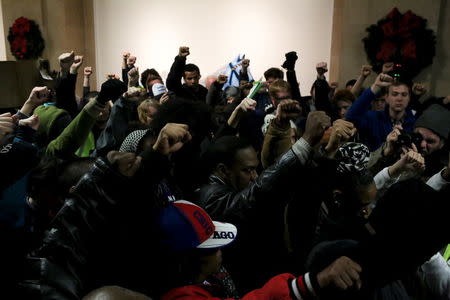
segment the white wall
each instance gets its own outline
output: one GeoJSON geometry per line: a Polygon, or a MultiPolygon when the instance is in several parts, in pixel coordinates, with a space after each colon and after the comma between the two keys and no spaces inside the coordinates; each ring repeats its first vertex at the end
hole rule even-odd
{"type": "MultiPolygon", "coordinates": [[[[3,22],[2,1],[1,0],[0,1],[0,43],[0,61],[6,61],[6,48],[7,42],[6,38],[4,34],[3,27],[4,29],[3,22]]],[[[9,46],[9,43],[8,44],[9,46]]]]}
{"type": "Polygon", "coordinates": [[[191,54],[187,60],[198,65],[204,79],[225,65],[240,53],[245,53],[250,60],[250,68],[255,79],[260,78],[268,67],[280,67],[284,59],[284,53],[295,50],[299,55],[296,71],[301,85],[301,93],[308,96],[310,87],[315,79],[315,64],[320,61],[329,62],[330,58],[333,0],[229,0],[225,1],[209,0],[193,0],[189,1],[171,0],[94,0],[96,58],[99,86],[106,73],[121,73],[121,53],[126,50],[137,56],[137,64],[141,71],[152,67],[158,70],[163,77],[167,75],[174,58],[177,54],[179,46],[189,46],[191,54]]]}

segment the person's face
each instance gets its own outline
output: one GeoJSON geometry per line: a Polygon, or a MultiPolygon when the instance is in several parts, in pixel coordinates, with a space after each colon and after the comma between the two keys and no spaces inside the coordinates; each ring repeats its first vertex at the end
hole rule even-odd
{"type": "Polygon", "coordinates": [[[149,79],[147,82],[147,91],[149,92],[152,88],[153,85],[157,83],[158,83],[162,84],[162,80],[158,78],[153,78],[155,79],[149,79]]]}
{"type": "Polygon", "coordinates": [[[188,87],[192,87],[194,88],[198,86],[200,78],[200,75],[197,70],[192,72],[184,72],[184,79],[185,83],[188,87]]]}
{"type": "Polygon", "coordinates": [[[98,122],[103,123],[101,122],[105,122],[109,119],[111,108],[111,107],[108,102],[100,113],[97,119],[98,122]]]}
{"type": "Polygon", "coordinates": [[[153,120],[154,116],[157,112],[157,109],[153,106],[151,106],[149,105],[146,110],[146,125],[150,125],[151,121],[153,120]]]}
{"type": "Polygon", "coordinates": [[[291,98],[291,94],[289,92],[285,91],[279,91],[281,92],[277,92],[275,97],[272,97],[271,95],[272,102],[276,107],[282,100],[289,99],[291,98]]]}
{"type": "Polygon", "coordinates": [[[215,273],[218,272],[222,264],[222,252],[220,248],[212,252],[211,254],[206,254],[200,258],[201,264],[201,274],[202,274],[206,277],[215,273]]]}
{"type": "Polygon", "coordinates": [[[384,98],[382,97],[375,99],[372,103],[372,110],[377,111],[384,111],[386,102],[384,98]]]}
{"type": "Polygon", "coordinates": [[[405,110],[409,102],[410,98],[409,91],[408,87],[404,85],[399,85],[401,86],[391,86],[386,97],[386,101],[389,105],[390,109],[391,110],[395,112],[401,112],[405,110]]]}
{"type": "Polygon", "coordinates": [[[377,194],[377,189],[375,183],[372,183],[367,186],[363,187],[358,193],[361,207],[359,211],[358,212],[358,216],[362,217],[367,219],[370,215],[372,211],[371,206],[371,204],[375,201],[377,194]]]}
{"type": "Polygon", "coordinates": [[[338,100],[336,107],[337,105],[337,110],[339,118],[342,119],[345,117],[346,113],[351,105],[353,103],[346,101],[341,101],[343,100],[339,101],[338,100]]]}
{"type": "Polygon", "coordinates": [[[444,144],[440,137],[432,131],[426,128],[421,127],[417,127],[414,131],[415,132],[421,134],[421,135],[423,139],[420,145],[421,149],[421,153],[425,154],[423,155],[428,155],[439,150],[443,147],[444,144]]]}
{"type": "Polygon", "coordinates": [[[235,160],[229,169],[228,176],[228,180],[232,187],[239,191],[240,191],[248,187],[250,183],[256,179],[258,175],[256,169],[259,163],[256,152],[252,147],[248,147],[240,150],[236,153],[235,160]]]}

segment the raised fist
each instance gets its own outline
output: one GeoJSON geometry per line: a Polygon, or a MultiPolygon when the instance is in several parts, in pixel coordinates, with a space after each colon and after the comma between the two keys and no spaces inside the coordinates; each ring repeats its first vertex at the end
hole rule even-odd
{"type": "Polygon", "coordinates": [[[107,158],[111,165],[113,165],[120,174],[127,177],[132,177],[140,167],[142,158],[139,156],[137,156],[133,153],[125,152],[111,151],[107,154],[107,158]]]}
{"type": "Polygon", "coordinates": [[[328,71],[327,64],[326,62],[321,62],[316,65],[316,67],[317,73],[321,76],[327,72],[328,71]]]}
{"type": "Polygon", "coordinates": [[[280,121],[287,121],[293,119],[295,119],[300,116],[301,112],[300,103],[299,105],[298,101],[289,99],[285,99],[280,102],[277,107],[276,114],[276,118],[280,121]]]}
{"type": "Polygon", "coordinates": [[[305,128],[305,132],[303,138],[307,141],[309,145],[314,146],[320,141],[322,137],[326,130],[330,127],[331,123],[331,118],[323,111],[314,111],[309,113],[307,119],[305,128]]]}
{"type": "Polygon", "coordinates": [[[189,47],[183,46],[179,48],[179,56],[183,57],[187,57],[190,54],[189,47]]]}
{"type": "Polygon", "coordinates": [[[136,58],[137,60],[136,56],[129,56],[127,59],[127,63],[128,67],[132,67],[136,62],[136,58]]]}
{"type": "Polygon", "coordinates": [[[28,99],[26,100],[31,104],[32,104],[36,107],[40,105],[45,102],[49,98],[50,94],[50,90],[45,86],[41,87],[34,87],[31,92],[28,99]]]}
{"type": "Polygon", "coordinates": [[[88,77],[92,75],[92,67],[85,67],[84,70],[84,76],[87,76],[88,77]]]}
{"type": "Polygon", "coordinates": [[[168,155],[177,151],[182,148],[183,145],[192,139],[192,138],[188,130],[189,129],[188,125],[182,124],[173,123],[169,123],[163,127],[159,134],[156,142],[153,146],[154,150],[164,155],[168,155]]]}
{"type": "Polygon", "coordinates": [[[74,61],[75,56],[74,51],[69,52],[71,53],[64,53],[59,56],[58,61],[59,59],[61,69],[66,70],[68,70],[72,65],[74,61]]]}
{"type": "Polygon", "coordinates": [[[242,67],[242,68],[247,69],[249,67],[250,61],[249,59],[243,59],[241,63],[242,67]]]}
{"type": "Polygon", "coordinates": [[[361,74],[363,77],[367,77],[371,74],[372,70],[372,66],[368,65],[363,65],[361,69],[361,74]]]}
{"type": "Polygon", "coordinates": [[[374,83],[371,88],[372,92],[375,94],[379,94],[382,88],[389,87],[393,82],[394,81],[392,77],[386,74],[382,73],[380,73],[377,77],[374,83]]]}
{"type": "Polygon", "coordinates": [[[349,288],[354,286],[358,289],[360,289],[362,284],[360,278],[360,274],[362,270],[361,266],[349,258],[344,256],[342,256],[336,260],[330,265],[322,271],[317,275],[317,279],[318,283],[321,288],[329,286],[334,286],[341,290],[346,290],[349,288]]]}
{"type": "Polygon", "coordinates": [[[123,52],[123,54],[122,55],[124,60],[127,60],[130,55],[130,52],[123,52]]]}
{"type": "Polygon", "coordinates": [[[225,84],[227,82],[228,78],[226,75],[220,74],[217,79],[217,82],[220,84],[225,84]]]}
{"type": "Polygon", "coordinates": [[[394,67],[394,63],[392,62],[387,62],[383,64],[382,69],[382,73],[386,73],[385,74],[389,72],[393,71],[394,67]]]}
{"type": "Polygon", "coordinates": [[[246,112],[251,110],[255,110],[257,102],[254,100],[250,98],[246,98],[241,101],[241,103],[236,107],[236,111],[237,110],[241,112],[246,112]]]}
{"type": "Polygon", "coordinates": [[[427,90],[424,84],[420,83],[414,83],[412,87],[412,91],[415,95],[420,96],[426,93],[427,91],[427,90]]]}
{"type": "Polygon", "coordinates": [[[83,56],[77,56],[79,55],[75,56],[72,64],[70,68],[70,72],[73,74],[75,74],[77,73],[80,66],[82,65],[83,61],[83,56]]]}

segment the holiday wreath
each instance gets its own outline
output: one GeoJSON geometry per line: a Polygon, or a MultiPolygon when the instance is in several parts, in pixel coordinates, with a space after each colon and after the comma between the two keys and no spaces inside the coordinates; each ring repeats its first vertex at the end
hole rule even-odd
{"type": "Polygon", "coordinates": [[[426,67],[432,64],[435,53],[436,37],[433,31],[427,28],[427,20],[415,14],[409,10],[405,14],[401,14],[397,8],[394,8],[385,18],[367,28],[368,36],[363,39],[365,50],[369,61],[377,72],[381,71],[382,64],[385,62],[394,62],[401,66],[402,81],[410,81],[426,67]]]}
{"type": "Polygon", "coordinates": [[[8,40],[10,44],[10,48],[12,53],[18,60],[23,59],[31,59],[38,58],[42,53],[44,49],[44,41],[42,37],[41,32],[38,25],[32,20],[23,17],[19,17],[21,18],[16,19],[13,25],[9,29],[8,40]]]}

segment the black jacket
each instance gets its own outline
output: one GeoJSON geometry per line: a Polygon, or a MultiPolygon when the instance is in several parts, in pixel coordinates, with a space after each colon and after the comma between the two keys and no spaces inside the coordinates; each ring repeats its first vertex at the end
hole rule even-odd
{"type": "Polygon", "coordinates": [[[186,57],[176,56],[173,64],[167,78],[166,82],[168,90],[174,92],[177,96],[182,98],[191,100],[196,101],[206,102],[206,98],[208,91],[204,86],[198,84],[198,90],[194,90],[190,88],[185,84],[181,84],[181,80],[184,73],[184,68],[186,64],[186,57]]]}
{"type": "Polygon", "coordinates": [[[157,183],[161,179],[158,174],[168,166],[167,158],[151,151],[143,159],[143,165],[138,172],[139,176],[131,179],[118,174],[107,161],[102,158],[97,159],[91,171],[80,180],[70,198],[66,200],[64,206],[52,222],[51,227],[46,233],[39,247],[30,253],[27,258],[24,280],[20,283],[21,299],[79,299],[94,289],[106,285],[118,285],[150,295],[158,285],[157,281],[158,275],[154,271],[160,257],[154,255],[152,239],[154,231],[152,214],[154,207],[151,194],[141,192],[147,188],[145,184],[157,183]]]}
{"type": "Polygon", "coordinates": [[[284,244],[284,211],[289,195],[289,189],[284,188],[295,182],[295,172],[301,172],[302,164],[293,151],[289,150],[278,162],[266,170],[247,188],[241,191],[237,191],[227,185],[219,178],[215,176],[210,176],[210,183],[204,186],[196,192],[195,201],[209,213],[213,220],[228,222],[236,225],[238,229],[237,239],[233,244],[224,248],[224,265],[235,280],[240,293],[244,293],[262,284],[272,276],[283,272],[290,271],[286,262],[287,250],[284,244]]]}

